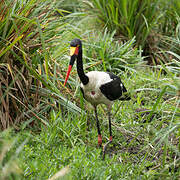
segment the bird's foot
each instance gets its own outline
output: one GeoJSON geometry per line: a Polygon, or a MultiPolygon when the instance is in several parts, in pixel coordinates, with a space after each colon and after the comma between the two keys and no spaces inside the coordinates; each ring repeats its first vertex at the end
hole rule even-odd
{"type": "Polygon", "coordinates": [[[109,140],[103,147],[103,161],[105,159],[105,155],[107,146],[112,142],[112,136],[110,136],[109,140]]]}
{"type": "Polygon", "coordinates": [[[110,136],[109,139],[109,141],[112,141],[112,136],[110,136]]]}
{"type": "Polygon", "coordinates": [[[102,142],[102,136],[100,135],[98,135],[98,144],[101,148],[102,142]]]}

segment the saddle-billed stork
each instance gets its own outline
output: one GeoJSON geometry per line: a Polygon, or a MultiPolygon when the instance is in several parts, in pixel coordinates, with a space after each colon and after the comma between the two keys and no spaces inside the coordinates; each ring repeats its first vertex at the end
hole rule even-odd
{"type": "Polygon", "coordinates": [[[70,61],[68,69],[65,80],[64,85],[65,86],[69,77],[72,67],[76,59],[77,59],[77,72],[80,79],[81,83],[80,87],[84,98],[93,105],[95,113],[96,122],[98,134],[98,143],[101,147],[102,143],[102,139],[99,122],[97,112],[97,105],[100,104],[104,104],[107,106],[109,122],[109,131],[110,135],[109,140],[105,145],[103,149],[103,158],[104,158],[106,146],[110,143],[112,142],[112,138],[111,119],[111,110],[114,100],[130,100],[130,98],[127,94],[127,91],[120,78],[112,73],[108,72],[92,71],[85,74],[83,69],[82,52],[82,43],[80,39],[73,39],[70,44],[70,61]]]}

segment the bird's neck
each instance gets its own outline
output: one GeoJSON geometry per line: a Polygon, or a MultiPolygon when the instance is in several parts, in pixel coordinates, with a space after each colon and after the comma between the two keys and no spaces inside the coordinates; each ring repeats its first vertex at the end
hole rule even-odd
{"type": "Polygon", "coordinates": [[[84,85],[88,84],[89,80],[88,76],[85,75],[83,67],[82,54],[82,50],[80,51],[79,52],[77,59],[77,69],[78,75],[83,85],[84,85]]]}

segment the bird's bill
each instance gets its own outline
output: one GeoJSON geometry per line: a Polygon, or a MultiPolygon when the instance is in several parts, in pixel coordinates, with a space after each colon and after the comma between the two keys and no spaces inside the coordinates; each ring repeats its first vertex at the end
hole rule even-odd
{"type": "Polygon", "coordinates": [[[78,46],[76,47],[70,47],[70,55],[71,57],[68,69],[65,80],[64,85],[65,86],[69,77],[72,67],[78,54],[79,50],[78,46]]]}
{"type": "Polygon", "coordinates": [[[75,55],[72,55],[70,61],[66,75],[65,82],[64,81],[64,86],[65,86],[67,82],[72,68],[75,61],[76,57],[75,55]]]}
{"type": "Polygon", "coordinates": [[[68,69],[65,80],[64,85],[65,86],[69,77],[72,67],[72,65],[69,65],[68,69]]]}

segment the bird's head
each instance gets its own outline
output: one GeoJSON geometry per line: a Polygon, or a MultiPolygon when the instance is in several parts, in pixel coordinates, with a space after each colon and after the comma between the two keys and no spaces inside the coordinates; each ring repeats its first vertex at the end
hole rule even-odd
{"type": "Polygon", "coordinates": [[[69,77],[72,67],[73,66],[75,61],[77,58],[79,54],[82,50],[82,44],[80,39],[73,39],[70,44],[70,61],[68,69],[65,80],[64,85],[65,86],[69,77]]]}

